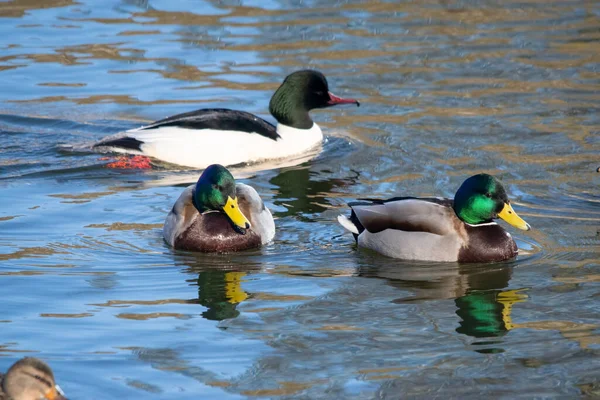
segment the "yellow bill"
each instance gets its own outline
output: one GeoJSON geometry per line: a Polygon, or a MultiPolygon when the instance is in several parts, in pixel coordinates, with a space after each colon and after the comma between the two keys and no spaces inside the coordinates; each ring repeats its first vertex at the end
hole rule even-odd
{"type": "Polygon", "coordinates": [[[498,215],[498,217],[502,219],[511,225],[517,228],[524,230],[531,230],[530,225],[521,218],[517,214],[509,203],[505,203],[504,207],[498,215]]]}
{"type": "Polygon", "coordinates": [[[227,201],[223,209],[226,214],[233,223],[233,224],[242,229],[248,229],[251,225],[249,221],[240,210],[238,205],[237,198],[233,199],[228,195],[227,201]]]}

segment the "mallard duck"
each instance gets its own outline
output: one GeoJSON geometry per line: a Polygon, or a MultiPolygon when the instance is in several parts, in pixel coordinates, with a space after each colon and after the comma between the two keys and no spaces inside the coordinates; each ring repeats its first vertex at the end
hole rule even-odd
{"type": "Polygon", "coordinates": [[[275,232],[275,224],[271,214],[254,188],[244,184],[236,183],[231,173],[223,166],[216,164],[205,169],[196,184],[185,189],[176,202],[166,219],[163,230],[165,241],[171,246],[178,249],[207,252],[229,252],[258,247],[273,239],[275,232]]]}
{"type": "Polygon", "coordinates": [[[56,385],[53,373],[50,367],[44,362],[39,359],[32,357],[26,357],[16,362],[10,367],[5,375],[0,375],[0,400],[37,400],[41,399],[56,400],[66,400],[62,391],[58,385],[56,385]]]}
{"type": "Polygon", "coordinates": [[[326,78],[322,73],[312,70],[301,70],[293,73],[286,77],[282,84],[272,96],[269,106],[269,111],[277,121],[277,127],[259,117],[247,112],[225,109],[202,109],[177,115],[157,121],[151,124],[106,138],[93,145],[95,149],[124,153],[141,154],[171,163],[197,168],[205,168],[211,164],[232,165],[274,159],[280,159],[307,152],[322,142],[323,135],[318,125],[313,122],[309,114],[309,110],[349,103],[360,105],[357,100],[338,97],[330,92],[326,78]]]}
{"type": "Polygon", "coordinates": [[[519,229],[529,230],[530,226],[516,214],[511,205],[504,188],[499,180],[487,174],[477,174],[465,180],[456,193],[453,199],[399,197],[386,200],[367,199],[349,204],[352,210],[350,218],[339,216],[338,220],[342,226],[354,234],[358,246],[368,248],[390,257],[411,260],[459,262],[489,262],[506,260],[515,257],[519,251],[511,235],[492,220],[498,217],[519,229]]]}

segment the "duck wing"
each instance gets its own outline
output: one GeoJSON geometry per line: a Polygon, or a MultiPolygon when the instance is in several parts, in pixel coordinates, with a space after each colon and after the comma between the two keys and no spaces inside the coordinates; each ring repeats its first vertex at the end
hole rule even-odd
{"type": "Polygon", "coordinates": [[[170,246],[174,246],[175,241],[178,236],[184,232],[191,226],[198,215],[198,212],[193,204],[193,192],[196,185],[190,185],[183,191],[178,199],[173,206],[165,221],[163,229],[163,236],[165,240],[170,246]]]}
{"type": "Polygon", "coordinates": [[[267,121],[253,114],[247,112],[221,108],[214,109],[202,109],[173,116],[160,120],[139,129],[144,130],[157,129],[163,127],[170,127],[175,126],[180,128],[200,130],[204,129],[219,130],[238,131],[250,133],[256,133],[274,140],[280,138],[276,131],[275,126],[267,121]]]}
{"type": "Polygon", "coordinates": [[[420,200],[438,204],[449,207],[453,207],[453,200],[451,199],[439,197],[419,197],[407,196],[405,197],[396,197],[388,199],[359,198],[358,201],[364,201],[376,204],[383,204],[388,202],[392,202],[404,200],[420,200]]]}
{"type": "Polygon", "coordinates": [[[131,150],[142,151],[141,147],[148,139],[144,133],[150,131],[168,127],[181,129],[188,134],[190,130],[209,130],[214,132],[225,131],[245,132],[251,134],[257,134],[273,140],[280,139],[275,126],[262,118],[247,112],[228,109],[202,109],[180,114],[163,119],[142,127],[128,131],[124,134],[109,137],[97,143],[92,147],[116,147],[131,150]]]}
{"type": "Polygon", "coordinates": [[[456,217],[451,205],[452,201],[448,199],[422,199],[409,197],[384,200],[373,199],[349,204],[353,212],[350,219],[354,222],[359,222],[361,227],[372,233],[377,233],[388,229],[409,232],[422,232],[440,235],[450,234],[456,230],[456,217]]]}
{"type": "Polygon", "coordinates": [[[263,201],[257,192],[253,187],[240,183],[236,183],[236,192],[240,209],[245,216],[250,220],[252,226],[251,230],[257,233],[260,237],[263,244],[264,244],[272,240],[275,234],[275,225],[274,220],[270,211],[265,205],[263,201]]]}

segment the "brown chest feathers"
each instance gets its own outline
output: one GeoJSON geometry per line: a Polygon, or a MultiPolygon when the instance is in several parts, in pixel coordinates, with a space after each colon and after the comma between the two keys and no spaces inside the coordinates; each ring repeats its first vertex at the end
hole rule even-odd
{"type": "Polygon", "coordinates": [[[228,218],[222,212],[211,212],[213,213],[198,214],[192,224],[174,240],[174,247],[178,249],[203,252],[215,252],[220,253],[231,252],[260,247],[261,245],[261,237],[249,228],[245,234],[238,233],[232,226],[228,218]]]}
{"type": "Polygon", "coordinates": [[[493,262],[507,260],[516,257],[518,253],[518,247],[513,239],[501,226],[497,225],[471,226],[464,223],[464,228],[467,240],[465,245],[459,251],[457,262],[493,262]]]}

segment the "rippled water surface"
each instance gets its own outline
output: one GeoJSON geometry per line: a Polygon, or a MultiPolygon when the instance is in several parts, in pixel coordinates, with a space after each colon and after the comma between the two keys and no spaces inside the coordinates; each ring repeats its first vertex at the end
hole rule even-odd
{"type": "Polygon", "coordinates": [[[310,399],[429,398],[568,398],[600,395],[600,172],[600,4],[595,1],[440,1],[404,2],[312,0],[229,0],[199,1],[133,0],[13,0],[0,3],[0,370],[28,353],[50,362],[62,387],[72,399],[236,399],[248,397],[310,399]],[[152,170],[107,169],[105,155],[65,150],[64,144],[83,143],[169,115],[203,107],[231,107],[266,115],[270,96],[286,74],[306,66],[324,71],[335,94],[360,98],[362,106],[312,112],[327,136],[322,153],[309,162],[260,172],[234,171],[241,180],[256,187],[278,219],[276,241],[260,250],[221,256],[172,251],[160,236],[163,220],[185,184],[196,179],[200,172],[158,165],[152,170]],[[334,219],[351,199],[365,195],[387,197],[400,194],[451,196],[465,177],[483,171],[501,177],[518,212],[535,228],[528,232],[511,230],[522,252],[516,261],[490,265],[425,264],[396,261],[358,250],[334,219]]]}

